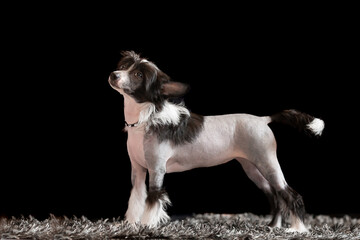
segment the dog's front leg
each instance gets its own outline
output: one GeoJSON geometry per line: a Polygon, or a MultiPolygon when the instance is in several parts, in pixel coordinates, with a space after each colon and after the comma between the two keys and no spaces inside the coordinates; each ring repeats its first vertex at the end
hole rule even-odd
{"type": "Polygon", "coordinates": [[[162,223],[167,222],[171,218],[167,215],[166,211],[166,206],[170,204],[170,201],[167,194],[163,188],[162,190],[163,181],[165,173],[165,168],[154,170],[149,170],[149,188],[148,195],[146,199],[146,204],[144,213],[141,222],[151,227],[155,227],[162,223]]]}
{"type": "Polygon", "coordinates": [[[132,188],[127,211],[125,215],[126,220],[130,223],[135,223],[140,222],[142,216],[144,211],[145,205],[145,200],[147,195],[146,192],[146,186],[145,182],[146,178],[146,169],[141,166],[135,162],[132,162],[132,165],[131,180],[133,188],[132,188]]]}

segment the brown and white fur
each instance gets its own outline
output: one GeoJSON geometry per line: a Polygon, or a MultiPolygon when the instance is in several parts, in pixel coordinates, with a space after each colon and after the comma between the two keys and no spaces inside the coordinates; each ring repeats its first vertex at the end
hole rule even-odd
{"type": "Polygon", "coordinates": [[[124,96],[125,129],[128,134],[127,148],[132,168],[131,180],[133,185],[126,215],[126,220],[131,223],[139,223],[154,227],[170,219],[165,210],[170,201],[162,186],[165,173],[180,172],[201,167],[208,167],[222,164],[235,159],[241,164],[248,177],[267,195],[272,209],[273,218],[269,225],[273,227],[282,227],[282,218],[289,218],[291,225],[290,230],[299,231],[307,231],[303,222],[305,211],[302,197],[287,184],[277,159],[275,137],[268,125],[271,122],[279,122],[287,124],[316,135],[321,135],[324,125],[322,120],[295,110],[287,110],[271,116],[260,117],[247,114],[234,114],[214,116],[202,116],[192,113],[182,104],[171,103],[170,99],[182,96],[187,92],[188,85],[173,81],[153,63],[131,51],[122,52],[123,57],[119,63],[117,70],[111,73],[108,81],[113,89],[124,96]],[[145,182],[147,173],[149,173],[149,185],[148,190],[145,182]]]}

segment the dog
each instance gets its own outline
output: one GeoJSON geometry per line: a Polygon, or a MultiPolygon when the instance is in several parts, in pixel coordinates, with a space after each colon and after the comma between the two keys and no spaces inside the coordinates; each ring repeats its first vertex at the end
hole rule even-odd
{"type": "Polygon", "coordinates": [[[236,159],[242,166],[247,175],[268,197],[273,217],[268,226],[275,227],[282,227],[282,219],[288,219],[291,225],[289,230],[303,232],[307,231],[304,221],[305,210],[302,196],[295,191],[287,184],[279,164],[276,153],[276,141],[273,133],[268,124],[272,122],[284,123],[317,136],[321,135],[324,128],[324,121],[302,112],[295,110],[286,110],[270,116],[256,116],[248,114],[235,114],[212,116],[202,116],[191,112],[182,104],[175,104],[171,99],[180,98],[187,93],[189,85],[172,80],[152,62],[132,51],[123,51],[121,59],[116,70],[111,73],[108,79],[109,85],[124,97],[125,130],[128,134],[127,148],[131,163],[131,178],[132,188],[125,217],[127,222],[155,227],[170,220],[166,212],[166,207],[171,204],[168,196],[163,187],[164,174],[169,173],[187,171],[195,168],[215,166],[236,159]],[[148,191],[145,183],[147,172],[149,176],[149,182],[148,191]]]}

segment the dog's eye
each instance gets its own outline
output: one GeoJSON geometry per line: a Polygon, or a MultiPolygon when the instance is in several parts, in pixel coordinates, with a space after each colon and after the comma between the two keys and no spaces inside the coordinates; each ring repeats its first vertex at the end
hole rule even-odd
{"type": "Polygon", "coordinates": [[[122,66],[118,66],[120,67],[117,69],[122,70],[126,69],[126,65],[120,65],[122,66]]]}
{"type": "Polygon", "coordinates": [[[136,72],[134,73],[136,77],[141,78],[143,78],[143,74],[140,72],[136,72]]]}

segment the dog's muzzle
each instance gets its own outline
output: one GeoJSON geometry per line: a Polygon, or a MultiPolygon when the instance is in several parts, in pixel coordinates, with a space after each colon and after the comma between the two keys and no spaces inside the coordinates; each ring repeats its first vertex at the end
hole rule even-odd
{"type": "Polygon", "coordinates": [[[119,73],[113,72],[112,72],[109,77],[108,80],[109,84],[114,88],[118,88],[117,83],[118,78],[119,80],[120,75],[119,73]]]}
{"type": "Polygon", "coordinates": [[[120,74],[118,73],[112,72],[109,77],[110,82],[111,81],[114,81],[118,79],[120,76],[120,74]]]}

